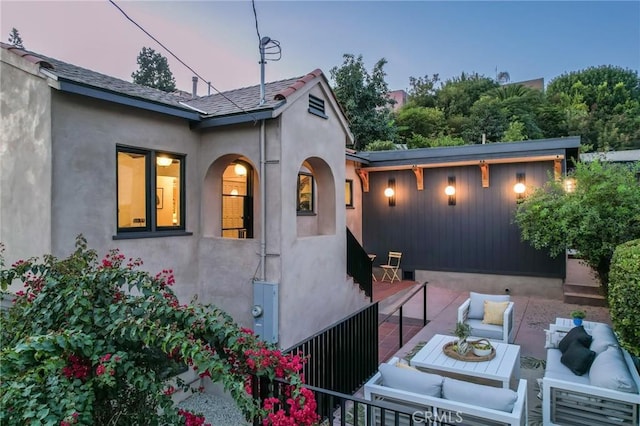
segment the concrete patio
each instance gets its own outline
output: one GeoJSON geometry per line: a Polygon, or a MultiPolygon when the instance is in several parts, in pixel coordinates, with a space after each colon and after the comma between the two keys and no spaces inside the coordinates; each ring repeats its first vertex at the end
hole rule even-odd
{"type": "MultiPolygon", "coordinates": [[[[468,297],[469,291],[453,288],[450,283],[433,279],[427,283],[427,318],[429,322],[424,328],[414,320],[422,318],[422,292],[418,293],[404,305],[405,326],[404,331],[405,335],[412,335],[402,347],[398,349],[397,329],[394,336],[380,335],[380,343],[385,345],[385,353],[389,348],[389,344],[395,342],[395,350],[389,355],[403,357],[419,343],[429,340],[434,334],[451,334],[456,322],[458,308],[468,297]]],[[[547,356],[544,347],[545,335],[544,330],[559,317],[569,317],[570,312],[577,309],[584,310],[587,314],[587,320],[611,324],[608,308],[565,303],[558,297],[551,298],[511,295],[514,302],[514,319],[515,335],[514,344],[521,345],[521,355],[543,359],[547,356]]],[[[387,307],[396,303],[417,284],[409,281],[392,284],[398,290],[389,289],[390,283],[374,283],[374,299],[380,301],[380,311],[384,312],[387,307]],[[376,286],[383,289],[377,293],[376,286]]],[[[576,262],[569,262],[567,281],[593,285],[598,285],[586,267],[576,262]]]]}

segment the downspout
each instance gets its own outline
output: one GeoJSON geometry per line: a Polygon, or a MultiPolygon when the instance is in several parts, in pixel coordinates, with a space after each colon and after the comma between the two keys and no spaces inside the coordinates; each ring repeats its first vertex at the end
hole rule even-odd
{"type": "Polygon", "coordinates": [[[260,239],[260,279],[265,282],[266,279],[266,201],[266,173],[265,175],[266,167],[266,156],[265,152],[266,138],[265,125],[266,121],[263,119],[260,124],[259,144],[260,156],[260,192],[261,196],[260,211],[260,220],[261,224],[260,239]]]}

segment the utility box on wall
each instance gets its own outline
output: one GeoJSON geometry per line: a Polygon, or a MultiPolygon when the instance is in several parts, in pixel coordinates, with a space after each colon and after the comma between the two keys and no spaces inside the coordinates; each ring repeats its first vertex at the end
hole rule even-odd
{"type": "Polygon", "coordinates": [[[254,299],[252,311],[252,315],[254,319],[254,330],[255,334],[264,340],[271,343],[278,343],[278,285],[274,283],[269,283],[261,281],[257,281],[253,283],[254,289],[254,299]]]}

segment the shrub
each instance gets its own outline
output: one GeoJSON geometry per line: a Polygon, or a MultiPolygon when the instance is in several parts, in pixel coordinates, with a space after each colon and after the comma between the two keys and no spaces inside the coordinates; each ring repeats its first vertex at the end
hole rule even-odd
{"type": "Polygon", "coordinates": [[[611,266],[608,299],[610,312],[614,329],[618,335],[621,345],[635,356],[640,356],[640,238],[619,245],[614,252],[611,266]]]}
{"type": "MultiPolygon", "coordinates": [[[[170,287],[174,282],[172,271],[165,270],[154,276],[139,269],[142,260],[128,258],[113,249],[100,262],[95,251],[88,249],[84,238],[78,237],[74,254],[62,261],[50,256],[18,262],[6,270],[0,255],[0,281],[3,291],[16,279],[24,284],[9,312],[0,316],[1,350],[0,424],[14,425],[35,424],[59,425],[82,424],[118,425],[157,425],[203,424],[202,416],[175,408],[170,396],[177,389],[167,384],[167,378],[189,365],[203,376],[223,384],[248,419],[259,418],[266,424],[312,424],[317,420],[313,395],[302,387],[301,370],[304,360],[297,355],[283,355],[273,346],[261,341],[248,330],[242,329],[223,311],[215,307],[193,303],[181,305],[170,287]],[[253,376],[270,380],[281,378],[289,382],[287,412],[281,410],[277,400],[267,399],[263,405],[252,397],[248,379],[253,376]]],[[[190,387],[177,383],[187,392],[190,387]]]]}

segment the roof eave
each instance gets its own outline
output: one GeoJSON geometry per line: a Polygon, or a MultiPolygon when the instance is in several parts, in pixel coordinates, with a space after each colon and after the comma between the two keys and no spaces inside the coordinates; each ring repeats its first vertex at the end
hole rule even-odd
{"type": "Polygon", "coordinates": [[[63,92],[72,93],[76,94],[132,107],[164,114],[186,119],[192,121],[201,121],[200,113],[195,112],[164,104],[141,99],[99,88],[82,84],[59,77],[59,90],[63,92]]]}
{"type": "Polygon", "coordinates": [[[274,118],[275,114],[273,109],[265,109],[256,111],[241,112],[234,114],[230,114],[219,116],[204,117],[201,121],[195,123],[190,127],[194,130],[198,130],[244,123],[255,122],[274,118]]]}

